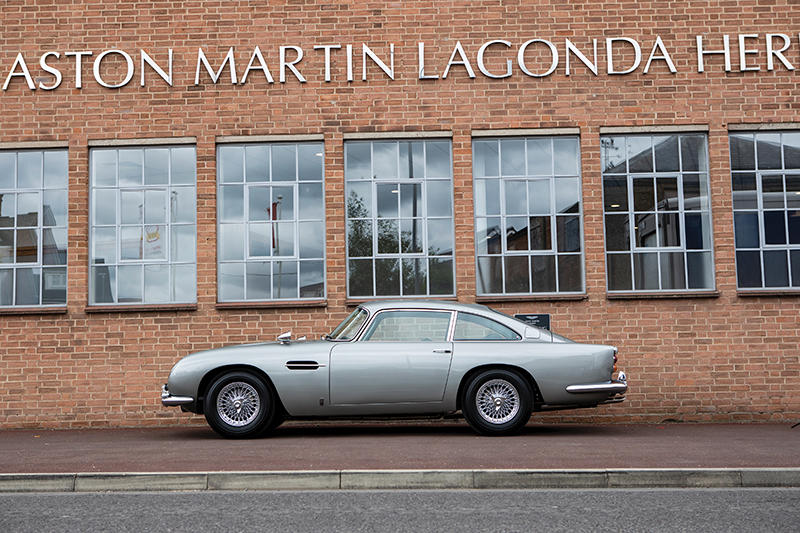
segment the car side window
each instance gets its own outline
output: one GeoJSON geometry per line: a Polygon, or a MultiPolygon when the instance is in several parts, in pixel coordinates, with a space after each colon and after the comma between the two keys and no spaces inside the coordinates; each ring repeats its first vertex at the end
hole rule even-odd
{"type": "Polygon", "coordinates": [[[502,340],[516,340],[521,339],[519,335],[511,329],[493,320],[481,316],[459,312],[457,318],[454,336],[454,340],[459,341],[502,340]]]}
{"type": "Polygon", "coordinates": [[[451,316],[450,312],[430,311],[386,311],[377,314],[363,336],[364,341],[440,342],[446,341],[451,316]]]}

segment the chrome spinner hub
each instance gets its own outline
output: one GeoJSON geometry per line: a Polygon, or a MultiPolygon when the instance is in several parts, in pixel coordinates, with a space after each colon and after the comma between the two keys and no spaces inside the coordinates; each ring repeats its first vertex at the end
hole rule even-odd
{"type": "Polygon", "coordinates": [[[259,395],[257,391],[251,384],[244,382],[233,382],[224,386],[217,396],[216,406],[219,417],[227,424],[236,427],[242,427],[254,421],[260,412],[261,408],[259,395]]]}
{"type": "Polygon", "coordinates": [[[513,419],[519,411],[520,407],[520,397],[516,388],[508,381],[501,379],[494,379],[482,384],[476,395],[475,401],[478,412],[483,419],[492,424],[503,424],[513,419]]]}

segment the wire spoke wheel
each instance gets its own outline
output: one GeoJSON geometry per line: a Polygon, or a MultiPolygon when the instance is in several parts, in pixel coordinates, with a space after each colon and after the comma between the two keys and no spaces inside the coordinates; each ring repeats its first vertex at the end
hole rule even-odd
{"type": "Polygon", "coordinates": [[[258,391],[251,384],[241,381],[234,381],[224,386],[220,391],[217,397],[216,408],[220,419],[231,426],[238,427],[246,426],[255,420],[258,416],[261,409],[261,403],[258,391]]]}
{"type": "Polygon", "coordinates": [[[520,396],[515,386],[511,383],[503,379],[492,379],[483,384],[478,390],[475,396],[475,401],[478,412],[483,419],[493,425],[503,424],[511,420],[516,416],[520,409],[520,396]]]}

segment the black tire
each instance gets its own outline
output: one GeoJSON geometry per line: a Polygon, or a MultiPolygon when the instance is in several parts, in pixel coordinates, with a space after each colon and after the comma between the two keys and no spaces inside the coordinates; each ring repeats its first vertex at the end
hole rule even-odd
{"type": "Polygon", "coordinates": [[[204,413],[209,426],[220,435],[232,438],[244,438],[257,436],[269,428],[276,416],[277,408],[275,397],[270,385],[250,372],[242,371],[236,371],[222,374],[212,382],[204,397],[204,413]]]}
{"type": "Polygon", "coordinates": [[[525,379],[515,372],[502,369],[490,369],[478,373],[472,377],[463,390],[462,411],[469,425],[479,434],[490,436],[510,435],[519,432],[529,420],[532,410],[532,393],[525,379]]]}

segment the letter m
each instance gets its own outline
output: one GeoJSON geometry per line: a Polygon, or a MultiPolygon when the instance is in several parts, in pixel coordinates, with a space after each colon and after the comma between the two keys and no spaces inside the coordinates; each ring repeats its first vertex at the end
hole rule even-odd
{"type": "Polygon", "coordinates": [[[198,48],[198,55],[194,85],[199,85],[201,65],[204,67],[215,85],[217,83],[226,65],[228,65],[230,72],[231,84],[235,84],[237,83],[234,59],[234,48],[231,46],[218,70],[215,72],[209,62],[202,48],[198,48]]]}

